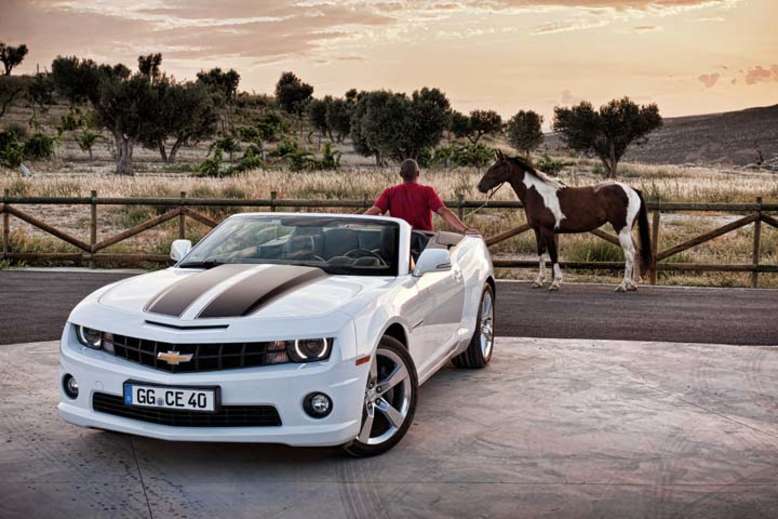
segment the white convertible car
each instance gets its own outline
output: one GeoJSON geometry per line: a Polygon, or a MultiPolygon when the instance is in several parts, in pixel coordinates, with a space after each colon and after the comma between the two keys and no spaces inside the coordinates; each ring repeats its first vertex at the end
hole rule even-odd
{"type": "Polygon", "coordinates": [[[377,455],[391,448],[404,436],[413,419],[419,386],[450,360],[459,368],[483,368],[492,357],[495,289],[492,264],[486,245],[479,236],[413,231],[405,221],[391,218],[320,214],[253,213],[230,216],[193,248],[188,240],[176,240],[170,251],[175,267],[133,277],[98,289],[72,311],[61,340],[59,411],[67,423],[169,440],[279,443],[296,446],[343,446],[351,455],[377,455]]]}

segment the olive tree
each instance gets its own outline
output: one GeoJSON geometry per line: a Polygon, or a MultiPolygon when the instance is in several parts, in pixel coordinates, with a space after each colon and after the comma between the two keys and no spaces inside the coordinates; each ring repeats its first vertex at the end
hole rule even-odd
{"type": "Polygon", "coordinates": [[[216,67],[206,71],[197,72],[197,81],[220,94],[221,94],[226,102],[232,102],[236,97],[240,79],[240,75],[233,68],[225,72],[220,68],[216,67]]]}
{"type": "Polygon", "coordinates": [[[4,76],[10,76],[12,69],[21,64],[28,52],[28,47],[24,44],[15,47],[5,44],[4,42],[0,42],[0,62],[2,62],[4,67],[4,76]]]}
{"type": "Polygon", "coordinates": [[[521,110],[514,115],[509,121],[507,125],[507,138],[510,145],[519,152],[527,156],[543,142],[542,122],[543,120],[542,116],[531,110],[527,111],[521,110]]]}
{"type": "Polygon", "coordinates": [[[595,110],[590,102],[583,102],[571,108],[555,107],[553,129],[560,134],[562,139],[571,149],[585,153],[594,153],[604,164],[606,177],[611,178],[616,177],[618,163],[630,145],[640,145],[644,143],[648,134],[663,125],[657,104],[639,106],[627,97],[615,99],[595,110]]]}
{"type": "Polygon", "coordinates": [[[92,105],[98,125],[109,131],[113,137],[116,151],[116,174],[129,175],[133,174],[132,156],[135,144],[140,141],[154,116],[157,105],[156,92],[148,77],[140,73],[132,74],[125,65],[97,65],[93,60],[59,56],[52,62],[52,78],[58,91],[73,103],[87,101],[92,105]]]}
{"type": "Polygon", "coordinates": [[[399,161],[408,158],[419,159],[424,152],[439,144],[445,129],[449,126],[450,110],[449,100],[439,89],[421,88],[409,97],[402,93],[394,93],[387,91],[376,91],[363,93],[358,96],[350,124],[351,134],[355,150],[362,155],[375,157],[377,164],[382,164],[387,159],[399,161]]]}
{"type": "Polygon", "coordinates": [[[327,135],[332,140],[332,133],[327,116],[329,108],[333,101],[332,96],[326,96],[322,99],[312,99],[308,106],[308,114],[309,122],[314,131],[318,132],[319,145],[321,144],[321,140],[327,135]]]}
{"type": "Polygon", "coordinates": [[[218,102],[211,91],[201,83],[193,82],[178,83],[166,77],[161,78],[152,84],[153,94],[150,100],[154,103],[152,113],[141,136],[141,142],[145,147],[158,149],[163,162],[174,163],[178,152],[183,145],[193,145],[216,134],[219,118],[218,102]]]}
{"type": "Polygon", "coordinates": [[[478,142],[484,135],[496,135],[502,130],[502,120],[499,114],[492,110],[474,110],[467,116],[457,112],[452,113],[450,129],[455,136],[462,138],[466,138],[473,144],[478,144],[478,142]]]}
{"type": "Polygon", "coordinates": [[[297,117],[299,122],[299,129],[301,138],[304,130],[303,121],[303,116],[312,97],[314,89],[312,86],[304,82],[292,72],[284,72],[279,79],[275,88],[275,94],[276,100],[283,110],[288,113],[297,117]]]}
{"type": "Polygon", "coordinates": [[[354,110],[356,93],[353,96],[344,98],[334,98],[327,108],[326,119],[331,138],[333,137],[338,142],[342,142],[350,134],[351,118],[354,110]]]}

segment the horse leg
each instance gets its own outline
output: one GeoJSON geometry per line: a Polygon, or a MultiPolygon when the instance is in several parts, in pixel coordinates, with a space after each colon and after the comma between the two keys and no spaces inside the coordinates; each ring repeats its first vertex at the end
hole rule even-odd
{"type": "Polygon", "coordinates": [[[547,247],[552,264],[553,274],[552,282],[549,288],[550,291],[554,291],[560,288],[562,280],[562,273],[558,262],[557,245],[553,229],[542,229],[541,231],[547,247]]]}
{"type": "Polygon", "coordinates": [[[538,229],[534,229],[536,240],[538,253],[539,265],[539,272],[537,277],[532,284],[532,288],[541,288],[544,286],[545,276],[545,260],[544,255],[546,251],[546,247],[543,236],[538,229]]]}
{"type": "Polygon", "coordinates": [[[624,226],[618,233],[619,241],[624,253],[625,261],[625,267],[624,278],[622,282],[616,289],[617,292],[632,291],[637,290],[637,286],[634,281],[634,272],[636,253],[636,249],[629,226],[624,226]]]}

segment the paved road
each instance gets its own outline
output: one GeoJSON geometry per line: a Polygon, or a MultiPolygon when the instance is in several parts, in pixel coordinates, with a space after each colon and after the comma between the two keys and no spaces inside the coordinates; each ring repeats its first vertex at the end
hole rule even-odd
{"type": "Polygon", "coordinates": [[[29,519],[58,517],[119,518],[296,518],[325,517],[355,519],[431,518],[666,518],[713,519],[778,517],[778,417],[776,413],[778,352],[775,348],[688,344],[498,337],[494,361],[484,370],[443,369],[421,388],[414,422],[401,444],[383,456],[358,461],[345,457],[336,449],[295,449],[274,445],[176,443],[80,428],[64,423],[57,414],[57,342],[0,347],[0,518],[29,519]]]}
{"type": "MultiPolygon", "coordinates": [[[[613,292],[611,286],[566,284],[559,293],[531,289],[527,283],[500,282],[497,291],[497,333],[503,336],[628,340],[760,345],[778,345],[778,290],[709,289],[643,287],[638,293],[622,294],[613,292]]],[[[0,344],[49,340],[57,338],[71,308],[82,298],[96,288],[130,275],[124,273],[1,271],[0,276],[0,344]]]]}

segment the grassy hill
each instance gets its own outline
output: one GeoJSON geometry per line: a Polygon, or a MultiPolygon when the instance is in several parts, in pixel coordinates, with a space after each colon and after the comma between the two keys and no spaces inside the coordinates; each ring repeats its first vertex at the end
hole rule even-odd
{"type": "MultiPolygon", "coordinates": [[[[651,134],[647,143],[640,147],[632,147],[625,157],[626,161],[659,164],[681,164],[730,165],[742,166],[756,164],[759,159],[758,148],[762,153],[764,161],[778,164],[778,105],[753,108],[730,112],[671,118],[665,118],[663,128],[651,134]]],[[[557,136],[546,135],[547,146],[552,150],[562,145],[557,136]]]]}

